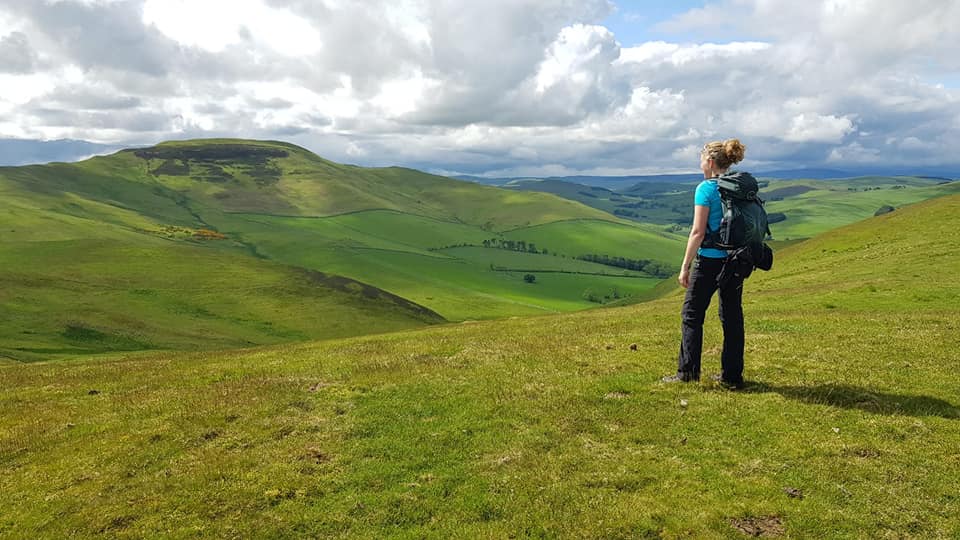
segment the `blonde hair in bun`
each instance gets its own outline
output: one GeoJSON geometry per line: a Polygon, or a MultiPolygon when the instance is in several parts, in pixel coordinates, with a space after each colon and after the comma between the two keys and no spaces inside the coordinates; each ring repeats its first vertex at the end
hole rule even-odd
{"type": "Polygon", "coordinates": [[[722,169],[726,169],[744,159],[746,148],[738,139],[734,138],[723,141],[715,141],[705,144],[702,152],[715,162],[716,166],[722,169]]]}

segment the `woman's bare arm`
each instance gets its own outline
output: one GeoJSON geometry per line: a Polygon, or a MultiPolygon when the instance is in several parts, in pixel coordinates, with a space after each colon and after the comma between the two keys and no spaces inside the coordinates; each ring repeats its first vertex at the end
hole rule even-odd
{"type": "Polygon", "coordinates": [[[680,273],[678,280],[681,286],[685,288],[689,287],[689,268],[706,234],[707,228],[707,224],[710,210],[708,206],[695,205],[694,210],[694,217],[683,260],[680,273]]]}

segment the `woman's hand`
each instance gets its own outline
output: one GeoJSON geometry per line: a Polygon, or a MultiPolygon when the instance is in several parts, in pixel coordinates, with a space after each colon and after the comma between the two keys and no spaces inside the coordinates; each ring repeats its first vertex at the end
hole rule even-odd
{"type": "Polygon", "coordinates": [[[678,279],[679,284],[684,288],[688,288],[689,284],[689,267],[685,265],[680,271],[678,279]]]}

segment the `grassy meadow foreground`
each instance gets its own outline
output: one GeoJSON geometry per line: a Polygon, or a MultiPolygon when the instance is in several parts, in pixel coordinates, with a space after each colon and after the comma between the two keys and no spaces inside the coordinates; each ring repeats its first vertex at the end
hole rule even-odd
{"type": "MultiPolygon", "coordinates": [[[[0,490],[4,495],[0,536],[54,538],[103,534],[121,538],[268,537],[435,538],[580,537],[591,538],[780,536],[810,538],[955,538],[960,536],[960,377],[956,372],[960,343],[956,313],[960,287],[950,272],[960,266],[960,195],[916,204],[782,249],[772,272],[755,275],[746,285],[747,390],[727,393],[711,383],[663,386],[657,378],[673,370],[679,333],[677,294],[637,306],[497,321],[453,324],[380,335],[239,351],[123,356],[0,367],[0,490]]],[[[705,371],[718,367],[720,332],[713,308],[706,330],[705,371]]]]}

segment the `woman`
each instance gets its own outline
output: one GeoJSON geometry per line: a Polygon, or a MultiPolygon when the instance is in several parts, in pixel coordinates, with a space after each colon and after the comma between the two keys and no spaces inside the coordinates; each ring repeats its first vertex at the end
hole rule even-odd
{"type": "Polygon", "coordinates": [[[720,375],[713,378],[727,388],[743,388],[744,325],[742,307],[742,279],[734,279],[721,285],[716,282],[727,256],[727,251],[701,247],[707,232],[719,230],[723,212],[716,178],[726,173],[730,167],[744,159],[745,147],[738,139],[707,143],[701,152],[700,164],[705,180],[697,186],[694,201],[694,217],[679,276],[679,284],[687,290],[682,310],[682,336],[677,373],[663,378],[664,383],[697,381],[700,377],[704,319],[713,294],[719,289],[720,306],[719,311],[724,335],[720,375]]]}

